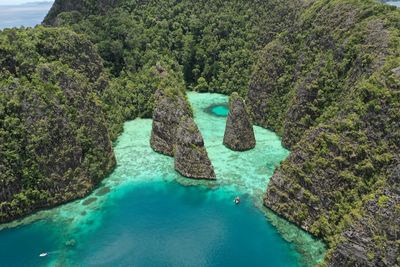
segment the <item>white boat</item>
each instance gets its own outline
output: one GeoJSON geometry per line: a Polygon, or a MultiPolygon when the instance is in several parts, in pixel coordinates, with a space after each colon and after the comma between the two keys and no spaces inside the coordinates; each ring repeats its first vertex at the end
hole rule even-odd
{"type": "Polygon", "coordinates": [[[45,252],[43,253],[42,253],[38,256],[43,257],[45,257],[49,254],[45,252]]]}

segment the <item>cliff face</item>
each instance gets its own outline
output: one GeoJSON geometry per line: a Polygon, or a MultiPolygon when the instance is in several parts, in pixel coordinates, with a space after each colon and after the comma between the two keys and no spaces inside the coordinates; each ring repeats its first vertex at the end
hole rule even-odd
{"type": "Polygon", "coordinates": [[[189,178],[204,179],[214,179],[216,178],[213,167],[207,153],[202,136],[197,126],[191,117],[183,117],[178,128],[175,149],[175,169],[182,175],[189,178]]]}
{"type": "Polygon", "coordinates": [[[0,129],[0,223],[17,218],[42,208],[54,206],[84,196],[110,172],[115,163],[112,146],[96,94],[102,92],[107,84],[102,77],[102,62],[90,42],[70,31],[38,28],[34,31],[20,30],[5,30],[0,35],[0,53],[2,54],[0,62],[0,129]]]}
{"type": "Polygon", "coordinates": [[[227,119],[225,132],[223,141],[224,145],[233,150],[239,151],[243,151],[251,149],[255,147],[256,143],[253,127],[249,115],[248,115],[244,101],[237,93],[233,93],[230,98],[229,103],[229,108],[230,110],[227,119]]]}
{"type": "Polygon", "coordinates": [[[396,219],[397,214],[394,208],[398,200],[398,192],[390,191],[385,184],[399,163],[400,139],[399,125],[400,117],[399,100],[400,80],[397,71],[399,64],[399,45],[400,35],[398,27],[400,20],[399,10],[370,1],[315,1],[303,11],[299,21],[292,26],[298,31],[285,33],[265,47],[250,84],[248,99],[256,123],[275,130],[282,135],[283,144],[293,151],[271,178],[264,201],[265,205],[306,230],[325,239],[332,249],[328,255],[332,266],[377,266],[390,266],[398,260],[392,255],[398,250],[400,243],[392,241],[399,236],[393,235],[397,226],[388,226],[386,219],[396,219]],[[376,204],[381,197],[387,198],[388,208],[376,204]],[[388,241],[368,243],[372,236],[376,239],[388,241]],[[386,244],[394,247],[386,250],[378,245],[386,244]]]}
{"type": "Polygon", "coordinates": [[[365,201],[362,208],[363,213],[359,215],[351,225],[341,236],[341,240],[334,250],[328,266],[343,266],[343,262],[348,266],[353,266],[357,264],[363,266],[397,266],[400,262],[400,246],[399,242],[400,238],[400,166],[399,164],[389,176],[389,180],[382,190],[379,191],[374,195],[369,196],[365,201]]]}
{"type": "Polygon", "coordinates": [[[176,142],[178,127],[182,118],[191,116],[191,111],[189,105],[183,95],[178,94],[170,96],[166,95],[162,90],[158,90],[156,94],[156,106],[153,113],[153,123],[150,144],[154,151],[170,156],[174,156],[174,146],[176,142]]]}
{"type": "Polygon", "coordinates": [[[208,157],[202,136],[196,124],[192,118],[192,111],[184,93],[174,88],[169,90],[158,90],[156,93],[156,104],[153,115],[153,123],[150,144],[154,151],[171,156],[175,157],[175,168],[181,175],[189,178],[202,179],[215,179],[215,175],[213,167],[208,157]]]}

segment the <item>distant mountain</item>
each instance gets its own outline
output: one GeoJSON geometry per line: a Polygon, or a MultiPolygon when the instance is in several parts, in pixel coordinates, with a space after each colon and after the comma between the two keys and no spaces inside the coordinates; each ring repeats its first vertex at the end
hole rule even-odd
{"type": "Polygon", "coordinates": [[[54,1],[43,1],[39,2],[32,2],[21,4],[5,5],[1,5],[0,12],[0,29],[18,27],[22,26],[29,27],[33,27],[41,22],[51,7],[54,1]]]}

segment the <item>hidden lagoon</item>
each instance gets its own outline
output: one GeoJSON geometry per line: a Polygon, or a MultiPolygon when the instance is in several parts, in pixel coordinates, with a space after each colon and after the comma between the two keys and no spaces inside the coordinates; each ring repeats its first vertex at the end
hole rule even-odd
{"type": "Polygon", "coordinates": [[[283,148],[277,134],[259,127],[254,127],[257,143],[256,149],[245,152],[234,152],[224,147],[222,141],[224,133],[228,98],[223,95],[208,93],[204,94],[189,92],[188,96],[193,108],[196,122],[203,136],[208,153],[216,171],[217,181],[200,181],[183,178],[174,171],[172,158],[155,153],[150,147],[149,142],[152,121],[148,119],[138,119],[124,123],[124,131],[114,145],[118,165],[109,177],[104,180],[99,188],[86,198],[49,210],[39,212],[22,220],[1,226],[0,237],[0,255],[3,266],[128,266],[132,264],[136,266],[311,266],[323,260],[325,249],[324,244],[262,207],[262,197],[269,179],[280,162],[288,156],[289,151],[283,148]],[[234,196],[240,196],[243,202],[236,207],[233,202],[234,196]],[[50,254],[40,259],[39,254],[45,251],[50,254]]]}

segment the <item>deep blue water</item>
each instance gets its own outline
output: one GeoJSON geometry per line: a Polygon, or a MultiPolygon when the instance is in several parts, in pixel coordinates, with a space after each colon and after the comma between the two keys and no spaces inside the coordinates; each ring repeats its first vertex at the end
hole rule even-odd
{"type": "Polygon", "coordinates": [[[219,198],[215,196],[224,192],[213,192],[203,188],[193,187],[186,187],[174,182],[166,183],[157,183],[135,186],[125,195],[120,198],[117,205],[106,210],[106,219],[102,225],[101,237],[96,234],[89,235],[81,245],[81,249],[73,258],[83,266],[126,266],[130,265],[147,267],[158,266],[266,266],[296,266],[298,254],[293,253],[293,249],[289,243],[283,241],[275,229],[265,222],[265,217],[248,202],[236,207],[230,198],[219,198]]]}
{"type": "Polygon", "coordinates": [[[36,2],[38,3],[33,3],[14,5],[0,5],[0,29],[18,27],[22,26],[29,27],[33,27],[41,23],[45,16],[52,6],[52,2],[36,2]]]}
{"type": "Polygon", "coordinates": [[[48,259],[38,257],[42,249],[46,249],[50,251],[57,247],[58,239],[52,230],[53,229],[48,222],[42,221],[34,224],[28,225],[13,229],[4,230],[0,232],[0,266],[8,267],[29,266],[43,266],[48,259]]]}
{"type": "MultiPolygon", "coordinates": [[[[97,218],[101,223],[101,229],[87,233],[84,239],[76,242],[75,246],[69,247],[58,242],[64,225],[55,226],[50,222],[42,221],[15,229],[2,231],[0,235],[0,266],[42,266],[48,264],[57,258],[58,263],[68,266],[141,266],[147,267],[168,266],[297,266],[299,254],[294,252],[292,245],[284,241],[273,226],[267,223],[262,213],[254,207],[249,199],[242,201],[242,205],[235,206],[231,200],[235,196],[220,190],[211,190],[201,187],[186,187],[175,182],[155,182],[131,185],[113,197],[113,204],[102,208],[102,216],[97,218]],[[38,258],[40,251],[51,251],[47,258],[38,258]]],[[[81,224],[81,228],[91,228],[86,224],[81,224]]]]}

